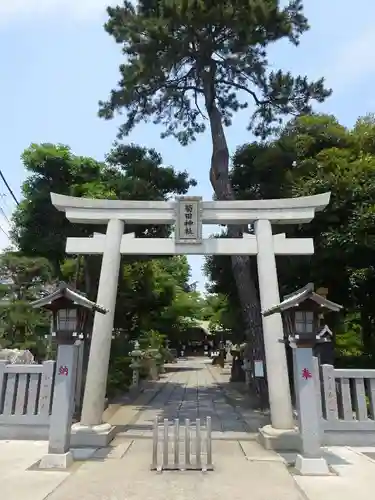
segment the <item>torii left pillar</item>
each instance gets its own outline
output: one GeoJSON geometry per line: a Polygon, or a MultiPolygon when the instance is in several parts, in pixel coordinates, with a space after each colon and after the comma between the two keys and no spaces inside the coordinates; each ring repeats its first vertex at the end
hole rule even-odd
{"type": "Polygon", "coordinates": [[[98,289],[97,302],[108,310],[107,314],[95,313],[89,358],[81,417],[81,421],[72,427],[72,444],[78,446],[107,446],[114,434],[114,428],[109,424],[103,422],[102,418],[103,414],[112,336],[115,309],[121,256],[121,240],[124,230],[124,220],[112,219],[108,221],[98,289]]]}

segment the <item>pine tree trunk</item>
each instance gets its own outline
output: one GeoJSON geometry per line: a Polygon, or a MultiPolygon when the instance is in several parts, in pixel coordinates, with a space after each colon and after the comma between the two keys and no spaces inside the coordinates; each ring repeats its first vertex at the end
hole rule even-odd
{"type": "MultiPolygon", "coordinates": [[[[265,359],[261,313],[260,301],[252,275],[249,256],[232,255],[231,260],[233,273],[243,316],[246,338],[250,346],[248,354],[252,369],[254,374],[254,360],[262,360],[265,367],[265,359]]],[[[206,109],[209,117],[212,143],[212,154],[210,172],[210,181],[218,200],[229,201],[235,199],[229,176],[229,152],[222,122],[221,114],[215,102],[213,78],[211,72],[205,72],[203,77],[206,109]]],[[[252,380],[252,388],[258,397],[260,405],[264,408],[268,403],[268,395],[266,378],[254,378],[252,380]]],[[[242,238],[245,228],[241,226],[231,225],[228,229],[228,236],[232,238],[242,238]]]]}

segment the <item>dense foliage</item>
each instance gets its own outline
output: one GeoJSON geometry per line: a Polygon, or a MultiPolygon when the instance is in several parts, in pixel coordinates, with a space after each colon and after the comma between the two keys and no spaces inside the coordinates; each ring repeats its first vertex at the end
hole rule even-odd
{"type": "MultiPolygon", "coordinates": [[[[50,280],[65,279],[94,300],[96,299],[101,256],[67,256],[65,252],[66,238],[72,236],[90,236],[96,231],[105,231],[104,227],[72,224],[51,203],[50,192],[77,196],[103,198],[151,200],[164,200],[171,196],[184,194],[196,182],[185,172],[177,172],[171,167],[163,166],[161,157],[154,151],[134,146],[116,145],[103,163],[84,157],[75,156],[67,146],[46,144],[33,145],[24,152],[22,158],[29,175],[23,186],[23,198],[14,215],[13,239],[21,252],[11,257],[17,260],[17,270],[26,261],[32,266],[32,255],[40,256],[35,262],[35,268],[39,262],[49,266],[50,276],[45,276],[44,285],[50,280]]],[[[176,340],[184,331],[184,318],[199,315],[200,305],[189,285],[190,270],[185,256],[169,257],[153,259],[147,257],[127,256],[122,259],[114,326],[116,333],[112,348],[111,368],[122,373],[110,373],[109,384],[123,386],[129,379],[129,369],[123,369],[129,365],[128,353],[131,345],[130,340],[147,336],[150,331],[155,331],[176,340]]],[[[171,229],[167,226],[127,226],[126,230],[140,237],[167,236],[171,229]]],[[[17,331],[21,339],[26,335],[22,330],[34,319],[30,315],[22,329],[16,321],[9,302],[5,302],[8,328],[17,331]]],[[[40,280],[37,275],[31,276],[22,277],[28,290],[36,287],[40,280]]],[[[0,271],[4,281],[9,274],[9,256],[0,271]]],[[[13,288],[18,282],[14,271],[10,278],[11,285],[2,285],[13,288]]],[[[7,337],[9,341],[17,341],[8,332],[7,337]]],[[[27,300],[31,298],[30,294],[21,298],[27,300]]],[[[89,322],[86,326],[89,332],[91,326],[89,322]]]]}
{"type": "Polygon", "coordinates": [[[49,320],[47,315],[30,307],[30,302],[38,298],[45,285],[50,281],[52,273],[51,265],[46,259],[39,257],[25,257],[15,252],[7,251],[0,256],[0,274],[1,278],[0,291],[0,345],[3,349],[8,347],[31,350],[37,358],[43,356],[45,351],[44,334],[49,327],[49,320]]]}
{"type": "MultiPolygon", "coordinates": [[[[373,305],[375,286],[374,264],[375,260],[375,118],[371,116],[359,119],[354,128],[350,130],[340,125],[334,117],[323,115],[309,115],[290,121],[278,138],[268,143],[252,143],[239,147],[234,158],[231,179],[236,196],[241,199],[256,199],[311,195],[331,191],[331,203],[325,211],[318,213],[312,223],[295,227],[280,227],[279,231],[286,231],[288,236],[314,237],[315,253],[312,257],[278,258],[278,271],[282,293],[288,293],[311,281],[316,287],[323,286],[328,288],[330,298],[344,306],[346,314],[338,328],[346,338],[346,342],[338,341],[339,355],[357,354],[375,355],[375,315],[373,305]],[[344,348],[347,342],[351,343],[351,349],[344,348]],[[358,335],[362,342],[358,348],[358,335]]],[[[206,262],[206,271],[212,280],[212,291],[227,293],[232,314],[237,309],[236,287],[228,271],[230,264],[225,257],[213,257],[206,262]]]]}

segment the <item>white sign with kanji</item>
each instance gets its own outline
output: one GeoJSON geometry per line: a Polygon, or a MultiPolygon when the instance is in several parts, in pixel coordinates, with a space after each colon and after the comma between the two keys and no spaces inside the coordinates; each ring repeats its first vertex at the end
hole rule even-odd
{"type": "Polygon", "coordinates": [[[202,197],[180,197],[176,199],[177,203],[175,234],[176,243],[202,243],[202,209],[201,207],[202,197]]]}

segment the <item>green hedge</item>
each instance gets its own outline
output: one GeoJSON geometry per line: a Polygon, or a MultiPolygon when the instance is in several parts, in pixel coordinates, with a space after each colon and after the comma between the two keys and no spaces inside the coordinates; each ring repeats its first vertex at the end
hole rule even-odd
{"type": "Polygon", "coordinates": [[[132,369],[130,368],[131,360],[131,356],[118,356],[111,360],[108,374],[107,387],[107,393],[108,397],[112,397],[121,392],[126,392],[130,386],[132,381],[132,369]]]}
{"type": "Polygon", "coordinates": [[[335,368],[361,369],[375,369],[375,359],[369,355],[363,354],[356,356],[337,356],[335,360],[335,368]]]}

